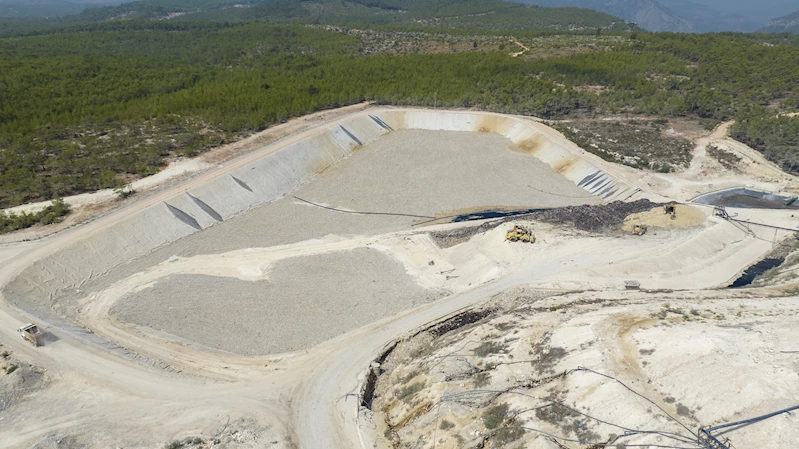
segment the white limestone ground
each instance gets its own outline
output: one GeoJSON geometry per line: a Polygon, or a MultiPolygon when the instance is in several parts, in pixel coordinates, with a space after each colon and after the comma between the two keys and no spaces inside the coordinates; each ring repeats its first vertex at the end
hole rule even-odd
{"type": "MultiPolygon", "coordinates": [[[[539,291],[509,291],[505,295],[516,299],[511,311],[436,337],[424,334],[394,350],[382,367],[386,372],[379,377],[373,409],[383,411],[381,427],[393,426],[389,433],[397,445],[418,441],[418,448],[451,449],[476,446],[487,435],[486,447],[528,448],[579,447],[596,444],[619,448],[671,446],[697,448],[695,432],[701,426],[717,425],[758,416],[799,404],[799,372],[791,330],[799,324],[799,309],[793,300],[702,299],[682,300],[674,297],[622,298],[599,294],[542,299],[539,291]],[[492,423],[485,417],[492,412],[502,415],[501,420],[492,423]],[[540,431],[556,437],[563,446],[554,445],[540,431]],[[646,430],[652,432],[635,434],[630,430],[646,430]]],[[[771,449],[789,447],[799,436],[799,415],[793,412],[725,434],[737,447],[771,449]]]]}

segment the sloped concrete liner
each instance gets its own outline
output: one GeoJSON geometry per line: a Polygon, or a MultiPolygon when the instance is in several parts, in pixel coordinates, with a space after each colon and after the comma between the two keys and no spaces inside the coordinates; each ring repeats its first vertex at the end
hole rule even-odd
{"type": "Polygon", "coordinates": [[[296,242],[332,234],[346,235],[373,234],[411,228],[415,221],[406,217],[370,216],[337,213],[298,203],[291,195],[345,209],[398,212],[440,216],[466,209],[501,207],[550,207],[619,200],[636,193],[636,188],[601,171],[575,147],[562,147],[562,137],[544,125],[513,117],[467,112],[400,110],[369,110],[352,116],[345,123],[306,132],[307,137],[293,142],[250,164],[143,211],[121,224],[98,232],[30,266],[5,287],[4,296],[25,310],[34,302],[68,315],[75,307],[67,299],[102,286],[175,255],[187,255],[296,242]],[[412,139],[416,146],[410,149],[402,140],[412,139]],[[435,157],[437,152],[446,153],[446,158],[435,157]],[[596,178],[580,188],[588,177],[596,178]]]}

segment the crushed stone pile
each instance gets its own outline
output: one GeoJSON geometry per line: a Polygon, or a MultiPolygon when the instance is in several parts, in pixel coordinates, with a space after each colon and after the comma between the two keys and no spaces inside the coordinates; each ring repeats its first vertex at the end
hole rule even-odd
{"type": "Polygon", "coordinates": [[[629,215],[653,209],[660,205],[645,199],[632,202],[615,201],[606,205],[592,206],[588,205],[563,207],[535,212],[525,217],[548,223],[567,225],[583,231],[594,232],[601,232],[620,227],[629,215]]]}
{"type": "Polygon", "coordinates": [[[492,230],[501,224],[506,220],[503,219],[484,223],[478,226],[462,227],[450,230],[436,231],[430,232],[429,235],[438,246],[443,249],[452,247],[469,240],[472,236],[492,230]]]}
{"type": "Polygon", "coordinates": [[[513,215],[471,227],[462,227],[450,230],[430,232],[430,236],[440,248],[448,248],[469,240],[472,236],[489,231],[504,223],[524,219],[530,219],[553,224],[564,225],[588,232],[605,232],[612,229],[618,229],[624,224],[629,216],[647,211],[658,211],[663,215],[662,204],[654,203],[646,199],[630,202],[624,202],[618,201],[604,205],[586,205],[537,210],[528,214],[513,215]]]}
{"type": "MultiPolygon", "coordinates": [[[[46,385],[47,381],[44,370],[16,360],[7,360],[3,357],[0,357],[1,362],[0,365],[0,413],[14,405],[22,402],[27,395],[32,394],[41,389],[46,385]]],[[[0,349],[0,354],[6,353],[0,349]]]]}

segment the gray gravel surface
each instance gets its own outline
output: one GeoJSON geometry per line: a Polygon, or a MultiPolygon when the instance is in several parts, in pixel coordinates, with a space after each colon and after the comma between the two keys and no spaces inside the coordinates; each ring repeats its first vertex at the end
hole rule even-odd
{"type": "Polygon", "coordinates": [[[79,442],[78,438],[74,436],[57,434],[44,437],[35,443],[30,449],[84,449],[90,446],[84,443],[79,442]]]}
{"type": "MultiPolygon", "coordinates": [[[[357,215],[327,210],[296,200],[294,196],[331,207],[358,211],[389,212],[431,216],[441,216],[468,211],[490,209],[523,209],[599,203],[599,199],[557,174],[547,165],[516,147],[511,141],[498,134],[415,130],[409,129],[396,131],[362,148],[346,159],[331,167],[287,197],[260,207],[159,249],[83,286],[82,290],[95,291],[175,255],[184,256],[222,252],[251,247],[266,247],[297,242],[332,234],[344,236],[377,234],[409,229],[421,220],[408,217],[381,215],[357,215]]],[[[67,295],[72,300],[82,295],[67,295]]]]}
{"type": "Polygon", "coordinates": [[[303,349],[385,317],[391,316],[403,310],[440,298],[445,293],[426,290],[415,283],[398,261],[376,250],[361,248],[355,250],[287,259],[276,264],[266,281],[251,282],[230,278],[196,275],[176,275],[157,282],[153,287],[124,296],[112,307],[112,312],[123,321],[145,326],[211,348],[246,355],[263,355],[303,349]]]}
{"type": "MultiPolygon", "coordinates": [[[[290,195],[165,246],[115,269],[82,285],[79,291],[65,291],[57,306],[58,312],[71,317],[79,306],[79,299],[176,255],[187,257],[202,254],[221,253],[249,247],[266,247],[297,242],[333,234],[343,236],[370,235],[410,229],[422,219],[403,216],[379,215],[359,215],[328,210],[298,201],[294,196],[331,207],[359,211],[438,216],[483,210],[536,208],[599,203],[599,199],[562,177],[536,158],[520,150],[509,140],[499,134],[414,130],[396,131],[356,151],[349,157],[332,166],[290,195]]],[[[226,298],[260,287],[249,282],[216,282],[215,297],[226,298]]],[[[169,281],[169,291],[203,294],[199,285],[180,278],[169,281]]],[[[358,272],[352,272],[350,281],[360,283],[358,272]]],[[[193,327],[191,322],[182,322],[177,327],[193,327]]],[[[363,295],[355,291],[353,300],[362,299],[363,295]]],[[[223,317],[227,310],[215,308],[223,317]]],[[[279,348],[288,349],[295,347],[288,345],[279,348]]]]}
{"type": "Polygon", "coordinates": [[[444,216],[465,211],[492,209],[523,209],[599,203],[599,199],[556,173],[547,165],[520,150],[509,140],[497,134],[411,130],[396,131],[361,149],[348,158],[331,167],[289,196],[188,237],[158,252],[182,255],[225,252],[248,247],[263,247],[296,242],[329,234],[346,235],[373,234],[406,229],[424,219],[382,215],[354,215],[315,207],[297,200],[293,196],[326,206],[354,211],[407,214],[425,216],[444,216]]]}

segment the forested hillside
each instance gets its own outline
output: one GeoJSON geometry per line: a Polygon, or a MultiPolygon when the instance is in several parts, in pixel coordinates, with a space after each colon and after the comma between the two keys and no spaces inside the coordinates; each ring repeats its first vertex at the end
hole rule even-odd
{"type": "Polygon", "coordinates": [[[730,130],[730,136],[760,151],[771,161],[776,163],[789,173],[799,174],[799,116],[794,116],[781,114],[777,115],[774,111],[760,107],[754,107],[749,110],[740,113],[737,121],[730,130]]]}
{"type": "Polygon", "coordinates": [[[353,0],[348,1],[326,0],[299,1],[293,0],[275,0],[258,4],[247,10],[238,11],[235,17],[242,19],[260,19],[270,22],[290,22],[336,24],[356,23],[361,24],[406,24],[449,27],[493,29],[594,29],[598,28],[615,29],[630,29],[631,25],[613,16],[591,10],[574,8],[544,8],[503,1],[485,0],[353,0]]]}
{"type": "Polygon", "coordinates": [[[774,141],[773,126],[793,132],[777,115],[779,108],[791,110],[799,105],[799,36],[729,34],[707,35],[655,34],[600,31],[571,32],[548,30],[505,31],[375,24],[360,29],[266,23],[262,21],[173,21],[116,20],[90,24],[76,24],[23,37],[0,39],[0,207],[119,185],[161,169],[169,158],[196,154],[297,115],[367,100],[385,104],[432,106],[435,94],[439,106],[474,108],[555,118],[576,114],[593,115],[624,113],[690,117],[711,122],[739,118],[738,137],[766,151],[777,143],[782,146],[771,156],[793,171],[797,169],[791,155],[799,153],[795,140],[774,141]]]}
{"type": "Polygon", "coordinates": [[[154,21],[167,20],[180,22],[217,21],[237,22],[254,21],[281,23],[344,25],[350,24],[369,25],[401,25],[493,29],[546,29],[593,30],[600,28],[607,30],[632,30],[635,25],[608,14],[586,9],[572,8],[545,8],[498,0],[249,0],[140,0],[113,6],[88,9],[79,14],[48,20],[28,21],[0,20],[0,36],[14,36],[46,31],[69,25],[86,25],[100,22],[145,20],[154,21]]]}
{"type": "Polygon", "coordinates": [[[46,1],[34,2],[12,1],[0,1],[0,17],[12,17],[16,18],[23,17],[55,17],[79,13],[90,5],[84,3],[61,1],[46,1]]]}

